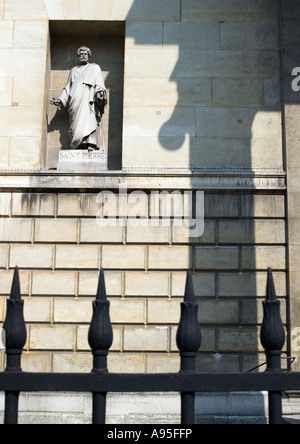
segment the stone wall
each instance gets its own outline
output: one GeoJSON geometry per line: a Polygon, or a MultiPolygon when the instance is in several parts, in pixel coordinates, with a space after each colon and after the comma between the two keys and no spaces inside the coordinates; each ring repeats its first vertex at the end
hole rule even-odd
{"type": "Polygon", "coordinates": [[[281,108],[278,11],[276,1],[272,8],[270,2],[254,1],[246,2],[220,1],[213,2],[184,0],[179,7],[179,2],[173,1],[173,14],[160,14],[148,23],[136,21],[138,2],[132,6],[127,19],[126,38],[123,162],[124,169],[133,170],[137,167],[175,167],[196,169],[205,167],[238,168],[267,168],[282,169],[281,108]]]}
{"type": "MultiPolygon", "coordinates": [[[[265,294],[267,266],[273,266],[278,297],[286,297],[284,197],[280,195],[205,194],[205,231],[201,238],[187,239],[185,230],[175,226],[142,227],[98,227],[96,217],[100,208],[96,194],[32,193],[1,193],[1,205],[5,210],[0,221],[0,249],[1,257],[0,290],[3,297],[9,294],[13,267],[17,265],[21,268],[21,286],[25,301],[25,316],[28,326],[28,339],[22,367],[27,370],[52,371],[90,371],[92,359],[87,341],[88,326],[92,315],[92,301],[96,293],[99,266],[106,270],[107,291],[111,302],[111,317],[114,327],[114,342],[109,361],[111,371],[143,372],[178,371],[179,359],[175,340],[187,270],[193,269],[196,295],[199,300],[199,320],[203,328],[203,344],[198,364],[200,371],[245,371],[258,364],[257,350],[261,351],[258,326],[262,319],[261,301],[265,294]]],[[[1,299],[1,321],[5,314],[5,298],[1,299]]],[[[145,201],[144,216],[148,215],[149,209],[145,201]]],[[[285,305],[283,299],[282,310],[285,317],[285,305]]]]}
{"type": "MultiPolygon", "coordinates": [[[[285,95],[284,98],[286,152],[287,188],[288,233],[289,245],[289,264],[290,286],[291,316],[291,342],[292,354],[299,355],[299,334],[300,330],[299,319],[299,287],[298,285],[300,276],[299,259],[299,218],[299,164],[298,160],[299,146],[299,114],[300,92],[292,89],[292,82],[297,78],[291,74],[294,69],[300,66],[299,59],[299,48],[298,43],[299,39],[300,1],[293,2],[289,1],[283,4],[282,11],[283,46],[284,50],[283,63],[283,74],[285,95]]],[[[298,360],[294,368],[299,370],[300,366],[298,360]]]]}
{"type": "MultiPolygon", "coordinates": [[[[130,170],[142,167],[186,168],[225,167],[282,169],[281,120],[281,103],[278,11],[276,5],[255,0],[239,5],[231,1],[201,2],[189,0],[153,0],[149,3],[144,0],[95,0],[87,2],[33,0],[27,5],[20,1],[8,0],[0,8],[1,55],[2,59],[0,112],[1,166],[7,169],[40,169],[42,159],[47,157],[47,138],[44,131],[51,130],[51,114],[46,121],[48,112],[50,55],[49,22],[89,20],[93,23],[126,21],[125,50],[125,78],[123,122],[123,167],[130,170]]],[[[48,149],[57,147],[57,139],[51,137],[48,149]]],[[[121,144],[120,138],[111,143],[112,150],[121,154],[114,144],[121,144]]],[[[120,120],[121,109],[114,109],[114,114],[120,120]]],[[[52,152],[48,164],[53,168],[54,160],[52,152]]],[[[57,87],[52,77],[52,90],[57,87]]],[[[107,76],[112,68],[107,66],[107,76]]],[[[117,108],[121,107],[116,97],[117,108]]]]}

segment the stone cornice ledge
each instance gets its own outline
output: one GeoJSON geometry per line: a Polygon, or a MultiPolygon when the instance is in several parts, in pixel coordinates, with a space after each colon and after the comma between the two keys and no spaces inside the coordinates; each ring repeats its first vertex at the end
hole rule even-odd
{"type": "Polygon", "coordinates": [[[65,190],[63,191],[114,189],[124,188],[142,190],[152,189],[161,190],[185,189],[210,190],[255,190],[284,191],[286,187],[286,173],[280,170],[260,169],[253,170],[245,169],[200,169],[193,171],[176,169],[164,170],[137,169],[133,171],[108,171],[97,174],[71,173],[65,173],[54,171],[33,171],[27,172],[17,171],[6,171],[0,172],[0,191],[18,191],[22,192],[28,190],[46,191],[65,190]]]}

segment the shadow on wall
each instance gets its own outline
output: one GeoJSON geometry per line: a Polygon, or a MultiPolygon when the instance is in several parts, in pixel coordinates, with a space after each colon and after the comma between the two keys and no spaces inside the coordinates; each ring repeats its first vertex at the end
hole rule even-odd
{"type": "MultiPolygon", "coordinates": [[[[254,14],[250,5],[242,4],[239,11],[233,11],[221,2],[182,1],[173,16],[162,8],[156,13],[152,11],[152,22],[147,22],[141,11],[141,1],[136,0],[127,16],[126,35],[128,47],[126,53],[126,85],[134,95],[134,99],[125,91],[123,167],[181,167],[196,171],[204,168],[239,169],[283,169],[281,119],[280,33],[277,4],[262,4],[254,14]]],[[[255,195],[228,196],[206,194],[206,217],[205,232],[196,249],[196,256],[201,257],[214,247],[209,232],[213,226],[217,230],[219,243],[221,231],[225,239],[216,248],[225,246],[233,253],[238,250],[239,264],[235,270],[219,267],[217,258],[212,266],[194,274],[196,291],[200,304],[200,321],[203,327],[203,341],[197,370],[219,372],[249,370],[261,364],[255,351],[259,349],[258,326],[261,321],[261,301],[265,294],[266,272],[257,263],[255,244],[256,240],[255,224],[250,220],[257,216],[255,195]],[[215,285],[210,288],[202,283],[215,272],[215,285]],[[228,235],[230,223],[234,235],[228,235]],[[230,210],[225,202],[233,206],[230,210]]],[[[252,412],[264,418],[265,412],[264,398],[257,394],[252,412]]],[[[218,400],[212,410],[218,405],[218,400]]]]}
{"type": "Polygon", "coordinates": [[[181,7],[173,6],[172,10],[169,2],[156,13],[152,10],[153,21],[145,22],[150,6],[145,8],[145,16],[142,13],[141,1],[136,0],[127,16],[126,37],[131,40],[127,48],[126,86],[137,96],[127,98],[125,93],[125,117],[127,126],[124,133],[125,147],[125,167],[132,166],[151,167],[160,162],[164,165],[195,169],[200,168],[267,168],[282,169],[281,140],[281,102],[278,17],[276,7],[268,5],[262,6],[258,12],[259,19],[251,18],[251,6],[241,6],[239,13],[230,11],[230,6],[219,8],[214,3],[210,6],[201,6],[203,2],[183,1],[181,7]],[[126,153],[127,142],[129,151],[133,141],[136,145],[135,156],[126,153]],[[209,8],[212,21],[207,20],[209,8]],[[145,136],[151,141],[152,149],[147,142],[145,136]]]}

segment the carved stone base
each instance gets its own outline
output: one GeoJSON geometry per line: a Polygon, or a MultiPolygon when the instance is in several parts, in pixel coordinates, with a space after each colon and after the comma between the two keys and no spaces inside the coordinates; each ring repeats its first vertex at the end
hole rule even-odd
{"type": "Polygon", "coordinates": [[[63,172],[86,173],[95,173],[107,170],[107,159],[106,154],[104,150],[94,151],[89,152],[88,150],[61,150],[59,153],[59,161],[57,165],[57,170],[63,172]]]}

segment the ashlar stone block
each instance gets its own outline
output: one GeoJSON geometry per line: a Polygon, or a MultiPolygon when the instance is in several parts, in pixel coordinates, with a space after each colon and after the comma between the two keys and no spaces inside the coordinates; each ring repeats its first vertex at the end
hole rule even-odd
{"type": "Polygon", "coordinates": [[[100,254],[98,246],[85,246],[81,245],[75,246],[68,246],[58,245],[56,248],[56,268],[79,269],[99,269],[99,264],[100,254]]]}
{"type": "Polygon", "coordinates": [[[13,46],[16,48],[45,48],[48,35],[48,21],[44,20],[36,20],[32,21],[28,20],[24,21],[20,20],[16,20],[14,28],[14,35],[13,46]]]}
{"type": "Polygon", "coordinates": [[[18,219],[12,218],[14,219],[0,219],[0,242],[31,242],[32,234],[32,219],[22,219],[16,218],[18,219]]]}
{"type": "Polygon", "coordinates": [[[117,373],[146,373],[146,367],[145,362],[146,358],[144,354],[123,354],[123,353],[119,355],[117,354],[109,354],[108,359],[108,368],[110,372],[117,373]]]}
{"type": "Polygon", "coordinates": [[[74,272],[54,271],[56,272],[42,271],[33,271],[32,278],[32,295],[75,295],[76,287],[76,273],[74,272]]]}
{"type": "Polygon", "coordinates": [[[217,79],[213,79],[212,96],[212,102],[214,106],[228,106],[237,107],[241,106],[246,107],[254,107],[263,106],[264,100],[263,88],[264,86],[263,80],[259,79],[223,79],[219,78],[217,79]]]}
{"type": "Polygon", "coordinates": [[[278,13],[276,8],[274,8],[272,3],[266,2],[263,0],[247,0],[247,2],[239,3],[238,4],[233,0],[183,0],[182,5],[182,20],[200,21],[216,21],[247,22],[271,22],[276,23],[278,13]]]}
{"type": "Polygon", "coordinates": [[[130,221],[128,222],[127,231],[127,243],[170,243],[171,235],[170,231],[171,227],[166,227],[161,224],[158,226],[150,226],[151,222],[148,220],[148,226],[143,227],[143,226],[136,227],[130,225],[130,221]]]}
{"type": "Polygon", "coordinates": [[[125,246],[102,246],[102,265],[104,269],[145,269],[145,247],[135,246],[137,247],[125,246]]]}
{"type": "Polygon", "coordinates": [[[151,47],[162,47],[163,43],[163,22],[157,21],[128,21],[126,25],[126,48],[136,48],[140,47],[144,49],[146,47],[150,48],[151,47]]]}
{"type": "Polygon", "coordinates": [[[259,111],[254,109],[238,108],[231,109],[223,108],[203,108],[197,107],[197,135],[203,137],[211,137],[214,133],[214,137],[226,138],[230,137],[237,138],[245,138],[249,139],[258,138],[280,138],[281,134],[281,121],[280,114],[276,112],[259,111]],[[219,125],[215,125],[217,121],[219,125]]]}
{"type": "Polygon", "coordinates": [[[97,215],[101,208],[99,203],[97,203],[97,195],[91,194],[58,194],[58,203],[57,216],[85,216],[94,217],[97,215]]]}
{"type": "Polygon", "coordinates": [[[35,222],[35,242],[53,242],[72,243],[76,243],[77,238],[78,222],[76,219],[37,219],[35,222]]]}
{"type": "Polygon", "coordinates": [[[48,15],[51,20],[55,20],[64,19],[64,15],[62,3],[62,0],[44,0],[48,15]]]}
{"type": "Polygon", "coordinates": [[[167,356],[159,354],[151,354],[147,355],[147,368],[149,373],[177,373],[180,371],[180,357],[172,354],[173,355],[167,355],[167,356]]]}
{"type": "Polygon", "coordinates": [[[195,78],[191,79],[187,78],[181,78],[174,82],[167,78],[155,78],[151,79],[151,88],[149,88],[149,79],[145,78],[141,78],[127,77],[126,82],[124,105],[129,107],[146,106],[144,105],[161,107],[164,106],[207,106],[211,105],[211,79],[205,78],[195,78]]]}
{"type": "Polygon", "coordinates": [[[9,193],[0,193],[0,213],[2,217],[6,216],[10,216],[11,212],[11,194],[9,193]]]}
{"type": "Polygon", "coordinates": [[[54,301],[54,323],[87,323],[91,321],[92,315],[92,301],[88,299],[70,299],[56,298],[54,301]]]}
{"type": "MultiPolygon", "coordinates": [[[[5,21],[1,21],[0,24],[0,48],[10,48],[12,47],[13,27],[13,21],[7,21],[9,20],[5,21]]],[[[0,19],[1,17],[1,1],[0,3],[0,19]]]]}
{"type": "MultiPolygon", "coordinates": [[[[13,78],[11,77],[1,77],[0,82],[0,106],[10,107],[12,105],[13,87],[13,78]]],[[[3,69],[4,72],[4,69],[5,68],[1,68],[0,67],[0,76],[5,74],[6,73],[1,71],[3,69]]]]}
{"type": "Polygon", "coordinates": [[[285,218],[285,197],[278,195],[246,195],[241,197],[241,207],[242,217],[270,218],[285,218]]]}
{"type": "Polygon", "coordinates": [[[190,268],[192,263],[192,252],[190,247],[184,246],[161,246],[163,247],[149,246],[149,269],[176,270],[181,269],[185,270],[190,268]]]}
{"type": "Polygon", "coordinates": [[[3,17],[4,9],[4,4],[5,0],[0,0],[0,18],[2,21],[3,17]]]}
{"type": "MultiPolygon", "coordinates": [[[[0,162],[1,168],[2,168],[6,169],[8,166],[9,157],[10,139],[9,137],[0,137],[0,162]]],[[[1,88],[1,77],[0,79],[0,90],[1,88]]],[[[0,204],[1,206],[1,202],[0,204]]]]}
{"type": "Polygon", "coordinates": [[[19,137],[23,138],[26,137],[28,141],[28,146],[30,146],[31,138],[34,137],[40,137],[41,129],[41,106],[33,106],[31,107],[0,107],[0,132],[3,136],[10,137],[19,137]]]}
{"type": "Polygon", "coordinates": [[[134,299],[130,300],[120,299],[110,299],[111,313],[111,319],[112,323],[127,324],[146,324],[146,301],[141,299],[134,299]]]}
{"type": "Polygon", "coordinates": [[[163,4],[160,0],[141,0],[137,1],[133,0],[115,0],[111,18],[113,20],[123,20],[127,19],[129,21],[137,20],[154,21],[173,21],[180,20],[180,0],[164,0],[163,4]]]}
{"type": "Polygon", "coordinates": [[[22,168],[37,169],[40,167],[41,155],[41,137],[12,137],[11,142],[10,148],[9,165],[13,168],[22,168]]]}
{"type": "Polygon", "coordinates": [[[55,216],[55,208],[56,196],[53,194],[23,193],[14,193],[12,199],[12,216],[55,216]]]}
{"type": "Polygon", "coordinates": [[[177,107],[175,110],[171,107],[150,108],[138,107],[140,108],[131,107],[125,109],[124,118],[124,136],[162,136],[180,137],[184,134],[190,134],[191,136],[195,136],[195,107],[177,107]]]}
{"type": "Polygon", "coordinates": [[[241,221],[221,221],[219,224],[219,243],[236,244],[244,244],[248,243],[265,244],[284,244],[286,239],[285,232],[285,220],[245,220],[241,221]]]}
{"type": "Polygon", "coordinates": [[[266,270],[270,267],[275,270],[285,270],[286,266],[286,248],[282,246],[258,246],[254,247],[242,247],[242,269],[245,270],[266,270]]]}
{"type": "Polygon", "coordinates": [[[12,268],[16,266],[23,268],[42,268],[48,269],[53,267],[53,261],[54,255],[53,246],[39,245],[11,245],[10,254],[10,267],[12,268]]]}
{"type": "Polygon", "coordinates": [[[4,15],[5,19],[19,20],[22,19],[43,19],[41,18],[47,19],[48,15],[46,7],[43,1],[37,0],[33,0],[29,2],[25,2],[21,0],[5,0],[5,6],[4,15]]]}
{"type": "Polygon", "coordinates": [[[125,296],[169,296],[169,282],[170,278],[169,273],[160,272],[154,273],[156,272],[143,273],[145,272],[128,272],[125,276],[125,296]]]}
{"type": "Polygon", "coordinates": [[[31,353],[30,352],[24,353],[23,351],[22,358],[22,370],[26,372],[34,372],[47,373],[51,372],[51,357],[50,353],[35,353],[37,352],[31,353]]]}
{"type": "Polygon", "coordinates": [[[163,45],[178,45],[181,51],[183,49],[212,49],[219,50],[219,23],[205,23],[201,22],[197,23],[193,22],[166,22],[164,25],[164,32],[163,45]]]}
{"type": "Polygon", "coordinates": [[[80,238],[80,242],[87,243],[85,242],[92,243],[98,242],[101,243],[123,243],[123,234],[124,228],[119,226],[103,226],[98,225],[96,217],[93,219],[82,219],[81,222],[80,238]]]}
{"type": "Polygon", "coordinates": [[[221,352],[236,352],[242,350],[245,352],[257,352],[258,350],[262,350],[262,346],[260,344],[259,333],[259,329],[253,328],[238,328],[236,329],[224,328],[219,330],[219,346],[221,352]]]}
{"type": "Polygon", "coordinates": [[[199,305],[200,307],[198,315],[199,315],[199,321],[201,325],[210,324],[238,324],[239,320],[239,305],[238,301],[221,301],[218,300],[214,301],[201,301],[199,305]]]}
{"type": "MultiPolygon", "coordinates": [[[[91,353],[88,354],[84,353],[53,353],[52,359],[53,361],[53,372],[62,373],[90,373],[93,366],[93,358],[91,353]]],[[[66,400],[65,394],[64,396],[64,400],[67,405],[66,409],[68,409],[68,416],[70,415],[70,411],[77,408],[76,403],[74,407],[74,401],[73,396],[70,400],[66,400]]],[[[56,399],[56,403],[58,402],[56,399]]]]}
{"type": "Polygon", "coordinates": [[[30,298],[25,299],[24,310],[24,315],[26,322],[34,322],[47,323],[51,322],[51,309],[52,303],[51,299],[45,298],[30,298]]]}
{"type": "Polygon", "coordinates": [[[18,48],[10,49],[6,48],[4,49],[0,49],[0,53],[2,64],[5,68],[5,76],[19,76],[24,70],[24,66],[26,66],[26,75],[30,77],[35,76],[45,76],[46,49],[36,48],[18,48]]]}
{"type": "Polygon", "coordinates": [[[172,78],[183,77],[197,78],[202,77],[228,77],[233,78],[238,77],[242,78],[257,77],[274,77],[274,75],[279,75],[279,64],[278,51],[263,51],[255,50],[251,51],[233,50],[222,51],[208,50],[187,50],[180,51],[180,56],[177,60],[176,69],[173,71],[172,78]]]}
{"type": "Polygon", "coordinates": [[[50,326],[32,325],[30,328],[30,339],[29,344],[30,350],[73,350],[75,337],[74,332],[74,326],[50,326]]]}
{"type": "Polygon", "coordinates": [[[254,23],[249,24],[245,23],[220,23],[220,47],[225,50],[234,49],[238,49],[249,50],[253,49],[270,50],[275,50],[279,49],[279,37],[278,24],[254,23]]]}
{"type": "MultiPolygon", "coordinates": [[[[171,77],[179,57],[179,49],[176,45],[175,47],[157,48],[151,48],[141,49],[133,48],[126,49],[125,61],[126,69],[125,75],[127,79],[129,77],[139,78],[143,77],[150,78],[169,78],[171,77]]],[[[186,77],[186,73],[185,75],[182,77],[186,77]]],[[[195,76],[199,78],[199,75],[195,76]]]]}
{"type": "Polygon", "coordinates": [[[145,328],[131,327],[125,327],[124,332],[124,351],[168,351],[168,327],[149,327],[145,328]]]}
{"type": "Polygon", "coordinates": [[[19,106],[43,105],[44,101],[44,96],[45,80],[43,76],[39,77],[15,77],[14,81],[13,102],[18,103],[19,106]]]}
{"type": "Polygon", "coordinates": [[[195,265],[197,270],[215,270],[213,269],[222,270],[229,270],[233,269],[237,270],[239,267],[239,251],[238,247],[197,247],[196,252],[195,265]]]}
{"type": "Polygon", "coordinates": [[[181,300],[175,300],[168,299],[164,300],[152,299],[148,301],[148,323],[153,324],[178,324],[180,320],[180,306],[181,300]]]}

